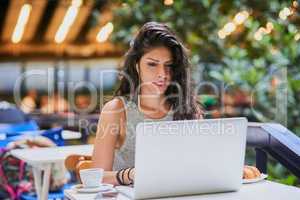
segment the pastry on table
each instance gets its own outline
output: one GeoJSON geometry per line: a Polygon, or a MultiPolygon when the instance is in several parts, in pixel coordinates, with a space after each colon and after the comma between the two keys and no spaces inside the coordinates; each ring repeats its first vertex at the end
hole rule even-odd
{"type": "Polygon", "coordinates": [[[243,171],[243,179],[254,179],[260,177],[261,175],[260,171],[255,167],[253,166],[249,166],[245,165],[243,171]]]}

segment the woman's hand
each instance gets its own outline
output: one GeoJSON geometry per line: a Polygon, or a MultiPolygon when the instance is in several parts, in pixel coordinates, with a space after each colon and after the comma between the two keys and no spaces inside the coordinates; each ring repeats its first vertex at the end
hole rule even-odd
{"type": "Polygon", "coordinates": [[[260,177],[261,173],[260,172],[257,168],[253,166],[249,166],[245,165],[243,171],[243,179],[254,179],[260,177]]]}

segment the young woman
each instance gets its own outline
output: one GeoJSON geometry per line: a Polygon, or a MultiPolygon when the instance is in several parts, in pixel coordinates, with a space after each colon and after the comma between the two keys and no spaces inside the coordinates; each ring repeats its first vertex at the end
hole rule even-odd
{"type": "MultiPolygon", "coordinates": [[[[144,121],[181,120],[198,119],[202,118],[202,109],[196,101],[189,72],[190,66],[186,50],[180,41],[172,31],[164,24],[153,22],[148,22],[142,27],[132,43],[126,55],[123,68],[123,75],[120,86],[116,92],[115,98],[105,104],[100,115],[92,159],[93,161],[93,167],[99,167],[105,170],[104,182],[116,185],[125,185],[133,183],[134,177],[135,133],[135,128],[138,123],[144,121]]],[[[244,177],[255,177],[259,175],[258,170],[254,167],[246,166],[244,172],[244,177]]]]}

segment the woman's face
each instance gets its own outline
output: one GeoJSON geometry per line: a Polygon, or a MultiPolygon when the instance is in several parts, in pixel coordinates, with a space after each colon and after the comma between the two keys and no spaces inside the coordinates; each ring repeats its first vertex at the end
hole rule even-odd
{"type": "Polygon", "coordinates": [[[137,68],[141,81],[140,89],[143,94],[154,95],[160,95],[164,94],[170,83],[171,79],[171,69],[173,62],[171,53],[168,48],[164,47],[155,47],[143,55],[140,60],[139,65],[137,68]]]}

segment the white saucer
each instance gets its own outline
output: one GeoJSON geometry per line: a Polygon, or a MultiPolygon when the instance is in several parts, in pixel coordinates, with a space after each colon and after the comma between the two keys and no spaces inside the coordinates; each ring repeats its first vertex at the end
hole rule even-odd
{"type": "Polygon", "coordinates": [[[243,179],[243,184],[255,183],[263,180],[267,178],[268,176],[269,175],[265,174],[262,173],[260,177],[252,179],[243,179]]]}
{"type": "Polygon", "coordinates": [[[82,184],[78,184],[71,187],[71,189],[72,189],[80,193],[92,193],[103,192],[111,190],[114,187],[112,186],[114,185],[110,184],[103,183],[101,186],[97,187],[83,187],[83,185],[82,184]]]}

